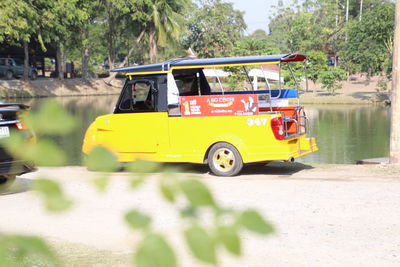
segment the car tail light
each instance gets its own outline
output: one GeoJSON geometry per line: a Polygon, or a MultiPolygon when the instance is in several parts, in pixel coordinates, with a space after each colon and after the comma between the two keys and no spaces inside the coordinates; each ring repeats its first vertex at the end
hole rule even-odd
{"type": "Polygon", "coordinates": [[[275,137],[278,140],[283,140],[284,138],[284,130],[282,117],[276,117],[271,120],[271,127],[275,137]]]}
{"type": "Polygon", "coordinates": [[[21,122],[18,122],[15,124],[18,130],[26,130],[27,128],[25,124],[21,122]]]}

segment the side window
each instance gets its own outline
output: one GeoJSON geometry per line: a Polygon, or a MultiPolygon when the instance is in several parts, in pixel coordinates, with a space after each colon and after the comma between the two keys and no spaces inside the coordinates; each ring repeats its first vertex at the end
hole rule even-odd
{"type": "Polygon", "coordinates": [[[0,65],[5,65],[5,59],[4,58],[0,58],[0,65]]]}
{"type": "Polygon", "coordinates": [[[175,81],[179,91],[179,96],[197,95],[199,94],[198,89],[199,91],[198,81],[197,77],[195,73],[190,73],[192,74],[180,74],[174,75],[175,81]]]}
{"type": "Polygon", "coordinates": [[[144,112],[148,112],[155,111],[155,104],[153,92],[153,87],[152,83],[145,81],[140,81],[128,84],[121,99],[119,106],[119,109],[123,111],[144,112]]]}

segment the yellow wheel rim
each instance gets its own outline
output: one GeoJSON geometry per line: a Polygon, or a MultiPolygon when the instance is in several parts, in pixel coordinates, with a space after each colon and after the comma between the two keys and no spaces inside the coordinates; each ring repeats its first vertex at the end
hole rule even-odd
{"type": "Polygon", "coordinates": [[[217,150],[214,154],[213,159],[213,164],[215,168],[219,171],[223,172],[227,172],[231,170],[235,164],[235,157],[233,152],[229,149],[225,148],[222,148],[217,150]]]}

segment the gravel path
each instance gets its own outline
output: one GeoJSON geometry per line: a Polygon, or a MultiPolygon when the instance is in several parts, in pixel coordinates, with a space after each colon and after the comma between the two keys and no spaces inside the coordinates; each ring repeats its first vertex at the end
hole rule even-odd
{"type": "MultiPolygon", "coordinates": [[[[225,206],[239,208],[254,207],[278,228],[276,233],[266,238],[248,234],[244,238],[244,257],[238,258],[223,255],[220,266],[396,266],[400,266],[400,169],[387,166],[321,166],[313,168],[302,164],[286,165],[247,168],[242,176],[231,178],[220,178],[209,176],[202,167],[178,175],[197,174],[210,186],[216,199],[225,206]]],[[[179,233],[178,217],[175,210],[168,204],[162,201],[156,188],[156,179],[151,177],[139,191],[132,192],[128,187],[129,174],[125,173],[114,173],[108,189],[104,194],[98,192],[89,181],[96,175],[80,167],[65,167],[63,168],[41,168],[38,172],[25,175],[17,179],[15,191],[0,196],[0,207],[2,214],[0,221],[0,229],[4,232],[14,232],[39,235],[51,240],[83,244],[101,249],[125,253],[130,251],[138,236],[127,228],[122,219],[122,214],[130,208],[137,208],[154,215],[155,225],[159,231],[167,234],[168,238],[182,254],[180,258],[181,266],[202,266],[192,262],[191,258],[183,248],[179,233]],[[63,183],[66,194],[75,200],[74,208],[60,215],[47,213],[36,194],[29,190],[32,180],[38,177],[53,177],[63,183]]]]}

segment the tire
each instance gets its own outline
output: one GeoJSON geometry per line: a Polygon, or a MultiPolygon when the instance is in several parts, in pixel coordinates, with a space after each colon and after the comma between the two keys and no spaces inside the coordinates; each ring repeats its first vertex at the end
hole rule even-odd
{"type": "Polygon", "coordinates": [[[7,70],[5,74],[5,78],[8,80],[11,80],[13,77],[13,72],[9,70],[7,70]]]}
{"type": "Polygon", "coordinates": [[[8,189],[15,181],[16,179],[16,175],[0,175],[0,192],[4,192],[3,191],[8,189]]]}
{"type": "Polygon", "coordinates": [[[234,176],[238,174],[242,170],[243,166],[243,162],[240,154],[236,148],[232,145],[224,142],[220,142],[213,145],[210,150],[208,154],[208,164],[211,171],[214,175],[219,176],[234,176]]]}
{"type": "Polygon", "coordinates": [[[36,80],[37,78],[37,72],[36,71],[32,71],[30,78],[32,80],[36,80]]]}

